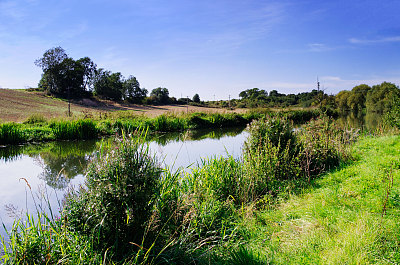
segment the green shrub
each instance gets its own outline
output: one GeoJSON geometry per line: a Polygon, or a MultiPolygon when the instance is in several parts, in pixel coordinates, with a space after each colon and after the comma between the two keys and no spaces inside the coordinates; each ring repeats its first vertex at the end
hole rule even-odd
{"type": "Polygon", "coordinates": [[[33,114],[31,115],[22,123],[27,124],[35,124],[46,123],[47,121],[45,117],[43,115],[39,114],[33,114]]]}
{"type": "Polygon", "coordinates": [[[357,131],[343,129],[336,126],[333,120],[326,117],[317,120],[313,120],[302,127],[298,133],[301,144],[300,161],[301,168],[308,180],[326,171],[336,167],[340,164],[340,162],[348,160],[350,157],[349,145],[355,140],[358,135],[357,131]]]}
{"type": "Polygon", "coordinates": [[[155,195],[158,188],[158,181],[161,175],[161,170],[158,166],[157,162],[149,153],[148,146],[144,143],[142,138],[121,139],[115,147],[104,148],[99,152],[98,156],[88,168],[86,184],[87,188],[76,193],[71,193],[66,204],[65,213],[71,227],[79,233],[93,237],[94,247],[101,251],[111,248],[118,259],[127,254],[134,246],[133,244],[141,245],[153,207],[155,195]]]}

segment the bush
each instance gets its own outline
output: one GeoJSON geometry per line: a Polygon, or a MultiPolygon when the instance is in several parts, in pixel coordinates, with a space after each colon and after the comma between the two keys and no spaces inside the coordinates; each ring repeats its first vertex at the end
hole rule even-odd
{"type": "Polygon", "coordinates": [[[316,120],[314,120],[304,125],[298,133],[301,144],[300,161],[301,168],[308,180],[326,171],[338,166],[340,162],[348,160],[350,157],[350,151],[349,149],[350,143],[354,141],[358,135],[358,131],[349,130],[345,130],[336,126],[335,125],[333,120],[327,117],[316,120]]]}
{"type": "Polygon", "coordinates": [[[74,230],[86,235],[91,235],[95,248],[101,251],[111,248],[118,258],[129,253],[134,244],[141,245],[146,230],[146,226],[152,212],[154,198],[158,188],[158,182],[162,172],[155,159],[149,153],[148,145],[144,143],[143,138],[121,139],[114,147],[104,148],[98,153],[98,157],[89,166],[87,174],[86,189],[70,194],[67,200],[65,208],[69,224],[74,230]]]}
{"type": "Polygon", "coordinates": [[[250,136],[244,145],[243,158],[246,183],[245,197],[246,201],[253,201],[262,196],[267,194],[276,195],[285,185],[288,180],[293,180],[299,175],[300,169],[298,163],[298,147],[297,138],[287,120],[276,118],[269,118],[269,119],[253,121],[249,127],[250,136]]]}
{"type": "Polygon", "coordinates": [[[43,115],[39,114],[33,114],[31,115],[22,123],[27,124],[44,123],[48,122],[47,121],[45,117],[43,115]]]}

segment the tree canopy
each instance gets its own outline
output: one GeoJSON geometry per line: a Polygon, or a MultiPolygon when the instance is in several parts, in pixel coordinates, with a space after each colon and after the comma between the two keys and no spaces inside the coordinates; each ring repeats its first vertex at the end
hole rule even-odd
{"type": "Polygon", "coordinates": [[[158,88],[153,89],[150,94],[150,97],[154,103],[159,104],[164,104],[168,103],[169,97],[169,92],[167,88],[158,87],[158,88]]]}

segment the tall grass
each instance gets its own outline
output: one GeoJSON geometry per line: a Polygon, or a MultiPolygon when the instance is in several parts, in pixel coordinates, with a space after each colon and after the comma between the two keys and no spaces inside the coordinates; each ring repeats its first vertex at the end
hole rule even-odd
{"type": "Polygon", "coordinates": [[[55,121],[51,122],[49,126],[54,134],[56,140],[74,140],[93,139],[98,137],[95,121],[88,119],[83,120],[59,121],[55,121]]]}
{"type": "Polygon", "coordinates": [[[4,124],[0,124],[0,144],[16,144],[21,143],[26,141],[26,136],[20,125],[15,123],[2,123],[4,124]]]}

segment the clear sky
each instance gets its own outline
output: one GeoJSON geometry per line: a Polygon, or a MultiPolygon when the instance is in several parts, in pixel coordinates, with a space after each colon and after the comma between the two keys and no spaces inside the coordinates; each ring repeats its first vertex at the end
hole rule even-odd
{"type": "Polygon", "coordinates": [[[269,91],[275,89],[282,93],[296,93],[310,90],[316,87],[317,75],[326,93],[336,93],[362,83],[373,85],[385,81],[400,84],[400,1],[392,0],[236,0],[91,0],[0,0],[0,87],[7,88],[36,87],[41,75],[41,69],[33,64],[35,60],[41,57],[46,50],[58,46],[63,47],[69,56],[75,59],[88,56],[100,67],[115,72],[121,72],[124,76],[135,75],[141,85],[149,90],[160,86],[168,88],[172,97],[192,97],[197,92],[203,100],[219,99],[237,98],[240,91],[256,87],[269,91]]]}

